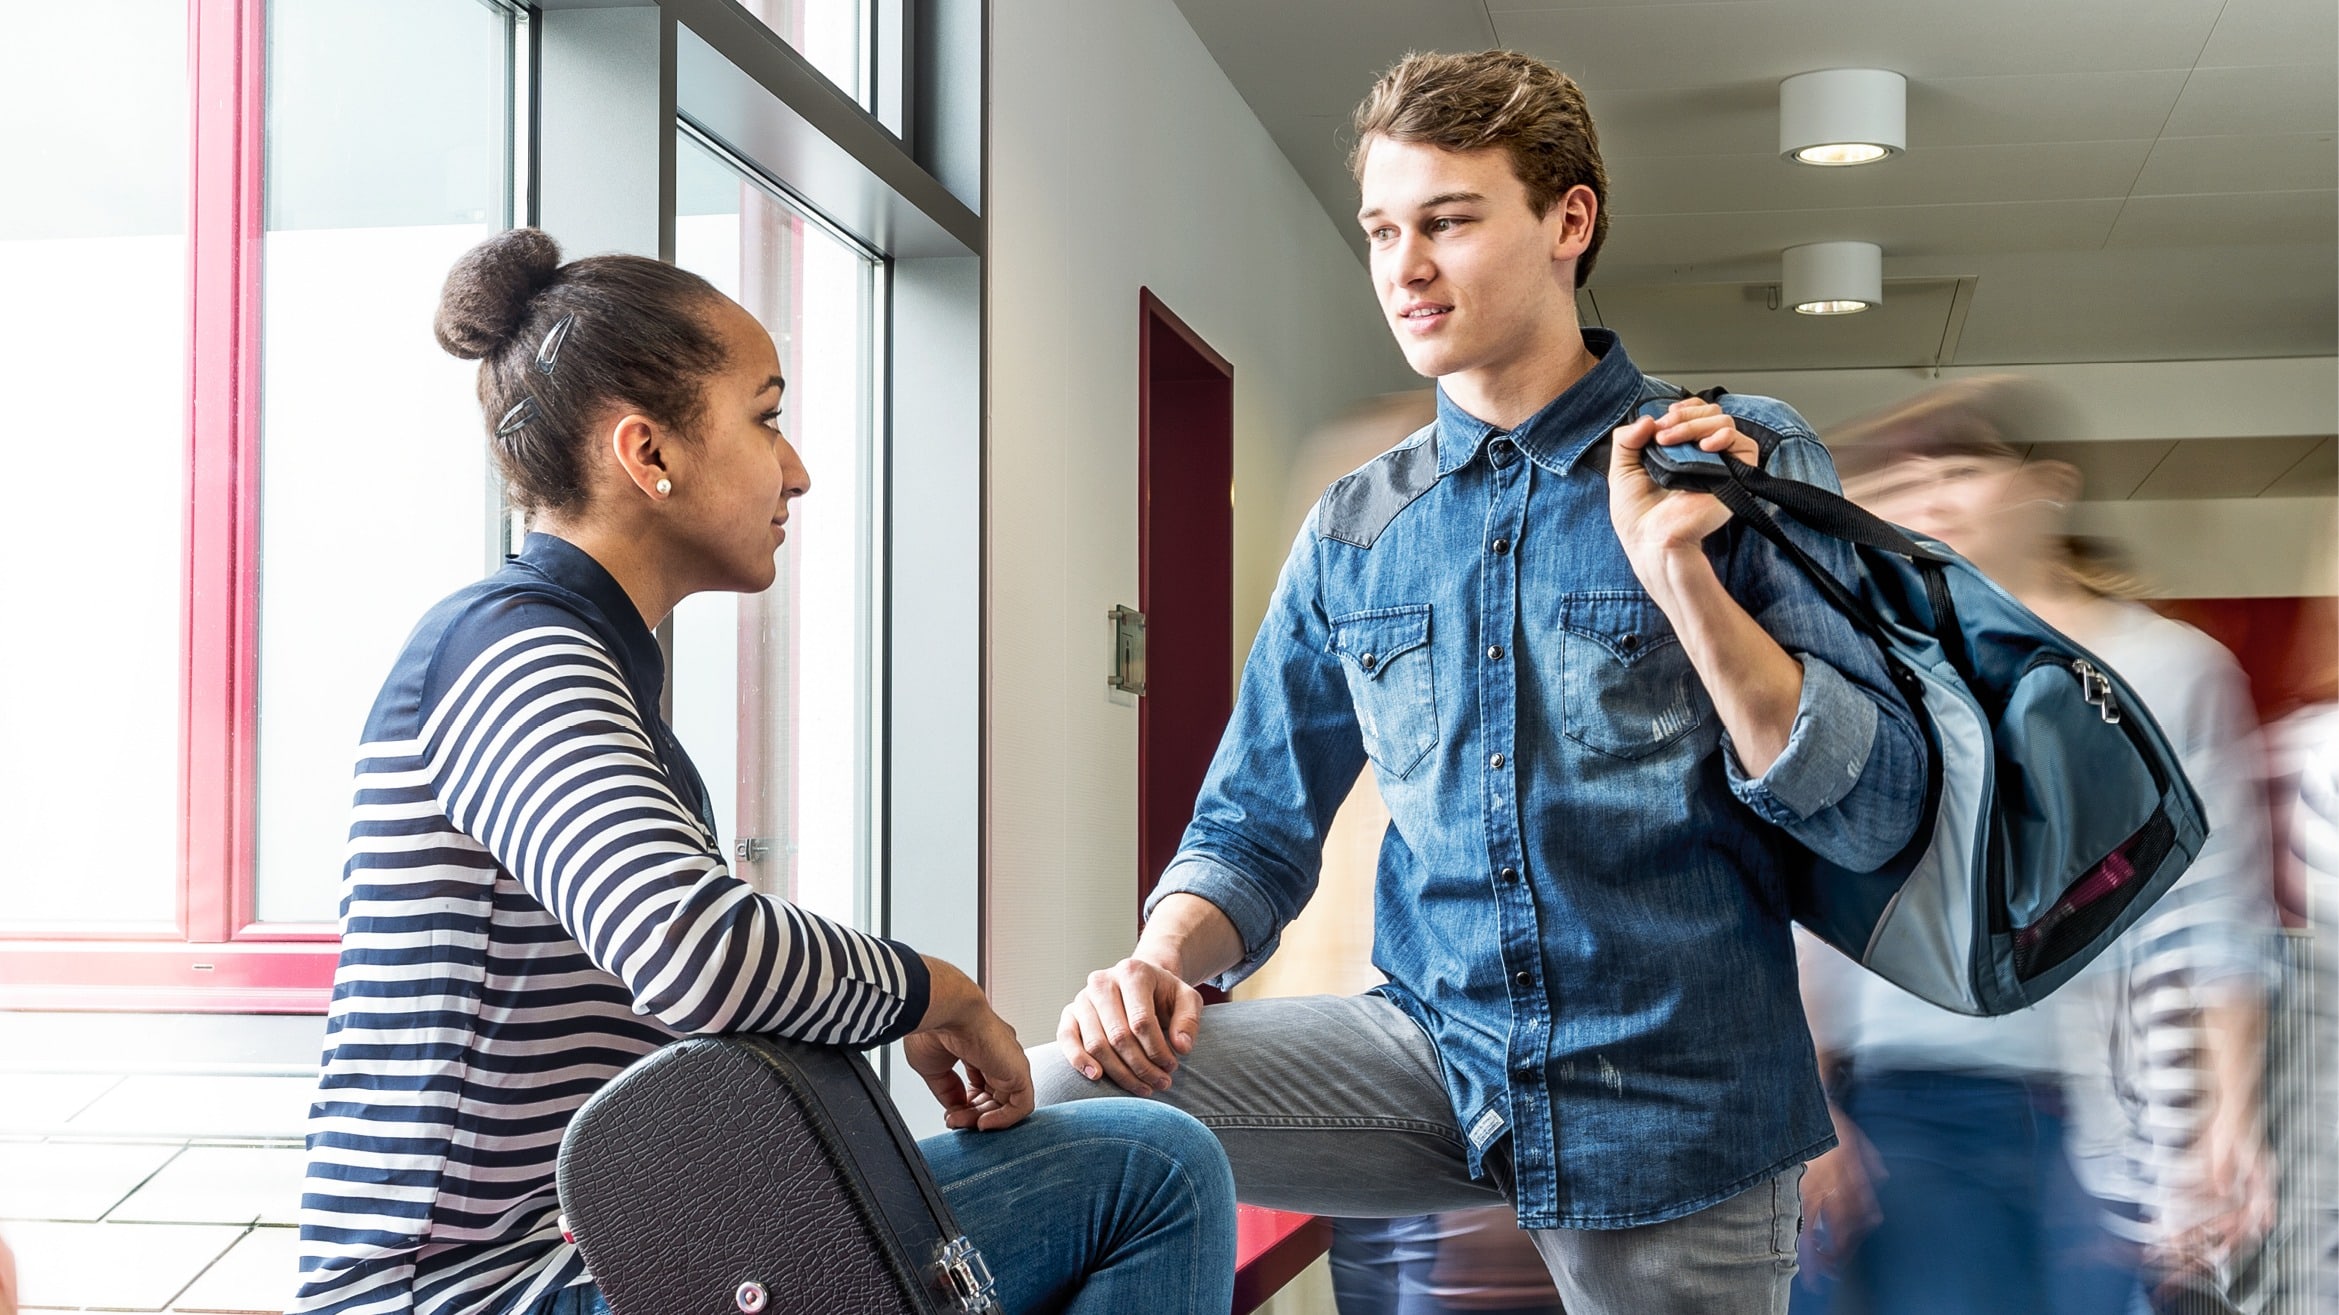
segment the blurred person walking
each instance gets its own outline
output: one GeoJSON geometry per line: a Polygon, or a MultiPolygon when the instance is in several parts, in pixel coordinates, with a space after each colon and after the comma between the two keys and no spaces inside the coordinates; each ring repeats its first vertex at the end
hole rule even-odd
{"type": "Polygon", "coordinates": [[[1851,496],[1882,517],[1949,544],[2043,618],[2108,661],[2142,696],[2202,793],[2213,832],[2195,865],[2150,914],[2047,1006],[1999,1020],[1958,1019],[1857,973],[1816,1009],[1840,1015],[1833,1034],[1852,1076],[1838,1119],[1846,1144],[1813,1168],[1809,1205],[1845,1263],[1846,1287],[1881,1311],[2118,1310],[2140,1280],[2161,1300],[2222,1287],[2222,1269],[2269,1228],[2274,1195],[2261,1107],[2270,915],[2262,762],[2245,679],[2230,654],[2203,634],[2142,607],[2102,553],[2068,535],[2067,510],[2080,491],[2079,471],[2060,461],[2025,461],[2023,445],[2051,436],[2062,405],[2044,386],[2009,375],[1948,384],[1848,426],[1832,440],[1851,496]],[[1862,1133],[1874,1148],[1872,1176],[1857,1149],[1862,1133]],[[1854,1250],[1845,1241],[1871,1222],[1875,1231],[1854,1250]],[[2020,1295],[2004,1287],[2027,1264],[2020,1295]]]}
{"type": "Polygon", "coordinates": [[[1330,1260],[1338,1315],[1565,1315],[1561,1298],[1529,1235],[1519,1229],[1509,1207],[1495,1206],[1387,1219],[1336,1219],[1330,1260]]]}
{"type": "Polygon", "coordinates": [[[2292,1252],[2270,1277],[2276,1293],[2319,1315],[2339,1311],[2339,974],[2333,971],[2339,941],[2339,704],[2325,702],[2277,723],[2278,737],[2287,741],[2288,752],[2277,756],[2289,769],[2276,798],[2284,802],[2287,859],[2296,876],[2307,936],[2294,944],[2295,961],[2289,1002],[2294,1056],[2284,1075],[2289,1118],[2282,1130],[2285,1200],[2298,1214],[2284,1222],[2292,1252]]]}

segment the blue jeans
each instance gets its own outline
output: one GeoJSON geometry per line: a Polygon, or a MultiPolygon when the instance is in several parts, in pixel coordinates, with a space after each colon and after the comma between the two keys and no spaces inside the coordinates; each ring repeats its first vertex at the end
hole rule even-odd
{"type": "Polygon", "coordinates": [[[1846,1259],[1839,1279],[1825,1280],[1812,1266],[1794,1294],[1791,1315],[2126,1315],[2139,1285],[2132,1255],[2099,1223],[2102,1208],[2084,1193],[2068,1165],[2057,1092],[2042,1082],[1945,1071],[1857,1073],[1842,1101],[1846,1114],[1873,1146],[1885,1174],[1874,1188],[1881,1220],[1846,1259]]]}
{"type": "Polygon", "coordinates": [[[1382,1219],[1335,1218],[1332,1222],[1333,1238],[1328,1257],[1338,1315],[1399,1315],[1402,1294],[1425,1287],[1436,1258],[1435,1215],[1415,1215],[1382,1219]]]}
{"type": "MultiPolygon", "coordinates": [[[[1337,1315],[1564,1315],[1556,1293],[1538,1300],[1527,1297],[1516,1271],[1489,1273],[1472,1262],[1485,1256],[1481,1245],[1477,1255],[1452,1253],[1459,1233],[1470,1228],[1467,1213],[1375,1219],[1334,1218],[1329,1262],[1337,1315]],[[1517,1304],[1490,1305],[1489,1282],[1516,1300],[1517,1304]],[[1470,1295],[1448,1297],[1458,1287],[1470,1295]]],[[[1513,1235],[1519,1246],[1528,1246],[1527,1239],[1513,1235]]],[[[1499,1226],[1508,1231],[1512,1223],[1506,1218],[1499,1226]]]]}
{"type": "MultiPolygon", "coordinates": [[[[1232,1176],[1216,1139],[1192,1118],[1165,1106],[1129,1098],[1041,1110],[1014,1128],[992,1133],[946,1133],[919,1143],[932,1173],[961,1228],[980,1250],[997,1281],[1001,1306],[1012,1315],[1123,1315],[1138,1311],[1168,1315],[1224,1315],[1232,1306],[1235,1254],[1235,1212],[1232,1176]]],[[[609,1306],[594,1287],[577,1285],[546,1297],[521,1315],[608,1315],[609,1306]]]]}

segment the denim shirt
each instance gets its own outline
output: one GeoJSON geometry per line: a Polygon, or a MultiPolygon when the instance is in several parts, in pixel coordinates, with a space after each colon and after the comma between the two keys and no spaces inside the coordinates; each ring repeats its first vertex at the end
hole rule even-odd
{"type": "MultiPolygon", "coordinates": [[[[1437,422],[1330,488],[1310,515],[1287,560],[1189,829],[1153,897],[1192,892],[1222,909],[1241,935],[1246,958],[1218,981],[1231,986],[1264,962],[1315,889],[1325,831],[1369,757],[1392,819],[1378,862],[1374,963],[1390,980],[1380,989],[1435,1040],[1473,1175],[1505,1144],[1521,1227],[1625,1227],[1678,1217],[1724,1199],[1826,1149],[1833,1140],[1798,995],[1784,876],[1810,850],[1853,869],[1881,866],[1914,832],[1926,779],[1920,733],[1875,651],[1770,544],[1730,524],[1704,545],[1726,589],[1804,668],[1788,747],[1760,777],[1746,773],[1670,624],[1635,577],[1609,519],[1604,438],[1631,417],[1649,385],[1609,332],[1586,330],[1596,368],[1508,434],[1464,412],[1440,391],[1437,422]]],[[[1770,471],[1834,488],[1832,463],[1801,417],[1772,399],[1723,396],[1743,432],[1771,431],[1770,471]]],[[[1789,526],[1817,558],[1848,579],[1850,549],[1789,526]]]]}

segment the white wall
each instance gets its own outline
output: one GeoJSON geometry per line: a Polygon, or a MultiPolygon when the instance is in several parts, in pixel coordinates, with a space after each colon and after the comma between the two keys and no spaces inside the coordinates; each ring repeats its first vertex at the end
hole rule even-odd
{"type": "Polygon", "coordinates": [[[988,890],[991,992],[1003,1014],[1031,1042],[1052,1035],[1057,1013],[1088,972],[1125,955],[1135,933],[1136,707],[1106,688],[1109,608],[1137,600],[1137,290],[1146,285],[1235,367],[1237,642],[1247,646],[1289,542],[1284,477],[1299,439],[1361,397],[1414,383],[1379,320],[1363,267],[1169,0],[993,0],[990,6],[988,400],[989,596],[988,890]]]}

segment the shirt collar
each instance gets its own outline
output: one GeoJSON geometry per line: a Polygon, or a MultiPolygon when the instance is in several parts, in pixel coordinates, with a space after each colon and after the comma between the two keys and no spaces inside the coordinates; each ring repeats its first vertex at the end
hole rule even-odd
{"type": "MultiPolygon", "coordinates": [[[[1643,386],[1641,374],[1631,362],[1613,330],[1588,327],[1581,331],[1586,348],[1598,358],[1594,368],[1506,435],[1533,460],[1556,473],[1565,473],[1596,443],[1609,437],[1639,403],[1643,386]]],[[[1442,477],[1469,463],[1488,440],[1506,432],[1464,411],[1440,386],[1437,391],[1439,472],[1442,477]]]]}
{"type": "Polygon", "coordinates": [[[652,691],[662,690],[664,678],[663,652],[628,594],[607,570],[588,553],[565,540],[547,533],[533,532],[528,534],[516,562],[589,603],[599,614],[610,635],[620,645],[618,655],[636,686],[652,691]]]}

